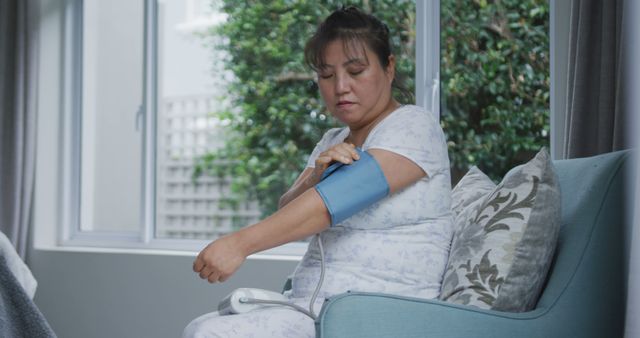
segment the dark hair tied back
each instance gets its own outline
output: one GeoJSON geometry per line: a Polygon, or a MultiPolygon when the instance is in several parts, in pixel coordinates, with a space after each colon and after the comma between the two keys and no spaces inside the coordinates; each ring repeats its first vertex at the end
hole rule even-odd
{"type": "MultiPolygon", "coordinates": [[[[322,22],[313,36],[307,41],[304,53],[305,57],[305,61],[310,68],[316,71],[321,70],[325,64],[324,55],[324,51],[329,44],[334,41],[342,41],[346,53],[350,53],[355,48],[363,47],[363,43],[376,55],[383,69],[389,65],[389,57],[392,53],[390,41],[390,34],[388,26],[372,15],[368,14],[353,6],[343,7],[335,11],[322,22]]],[[[403,97],[411,98],[412,95],[405,89],[394,80],[393,86],[399,90],[403,97]]]]}
{"type": "Polygon", "coordinates": [[[352,50],[351,49],[364,43],[377,55],[383,68],[388,65],[388,59],[391,54],[391,50],[389,40],[389,31],[388,27],[372,15],[364,13],[355,7],[349,6],[335,11],[322,22],[316,32],[307,43],[305,49],[305,60],[310,67],[315,70],[321,69],[324,62],[324,51],[329,43],[339,40],[344,43],[346,52],[352,50]]]}

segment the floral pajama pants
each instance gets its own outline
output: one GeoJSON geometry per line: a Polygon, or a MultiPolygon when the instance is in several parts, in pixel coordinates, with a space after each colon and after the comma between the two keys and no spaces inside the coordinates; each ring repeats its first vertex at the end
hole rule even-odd
{"type": "MultiPolygon", "coordinates": [[[[216,312],[209,313],[196,318],[184,329],[182,338],[271,338],[311,338],[315,337],[315,329],[314,320],[302,313],[292,308],[284,306],[275,306],[238,314],[221,316],[216,312]]],[[[309,307],[309,299],[293,300],[293,302],[305,308],[309,307]]],[[[324,300],[317,300],[314,305],[314,311],[318,315],[324,300]]]]}

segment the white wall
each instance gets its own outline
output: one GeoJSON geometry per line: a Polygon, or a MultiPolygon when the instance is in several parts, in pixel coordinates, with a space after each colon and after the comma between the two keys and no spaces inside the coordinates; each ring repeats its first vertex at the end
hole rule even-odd
{"type": "Polygon", "coordinates": [[[201,280],[191,271],[192,257],[187,256],[45,251],[36,250],[30,254],[29,264],[39,284],[35,299],[36,303],[58,336],[62,338],[136,338],[145,337],[164,338],[177,338],[189,321],[202,314],[215,310],[219,300],[237,287],[257,287],[280,291],[286,278],[293,271],[296,262],[253,260],[248,260],[232,278],[223,284],[211,285],[201,280]]]}

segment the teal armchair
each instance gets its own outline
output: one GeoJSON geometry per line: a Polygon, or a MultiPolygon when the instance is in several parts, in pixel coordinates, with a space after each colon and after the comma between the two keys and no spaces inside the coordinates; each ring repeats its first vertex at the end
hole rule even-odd
{"type": "Polygon", "coordinates": [[[331,298],[326,301],[316,322],[316,336],[333,338],[414,337],[622,337],[624,329],[628,256],[631,222],[625,221],[625,189],[629,182],[627,175],[631,173],[630,151],[621,151],[588,158],[555,161],[562,192],[562,226],[553,263],[537,306],[533,311],[522,313],[507,313],[451,304],[436,300],[428,300],[375,293],[349,292],[331,298]]]}

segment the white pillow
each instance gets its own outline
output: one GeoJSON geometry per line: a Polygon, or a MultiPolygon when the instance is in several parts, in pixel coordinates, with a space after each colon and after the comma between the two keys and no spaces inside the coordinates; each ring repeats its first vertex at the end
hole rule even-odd
{"type": "Polygon", "coordinates": [[[454,217],[457,217],[458,214],[470,204],[490,193],[496,186],[494,182],[476,166],[473,166],[457,184],[453,189],[451,195],[452,204],[451,206],[454,217]]]}

